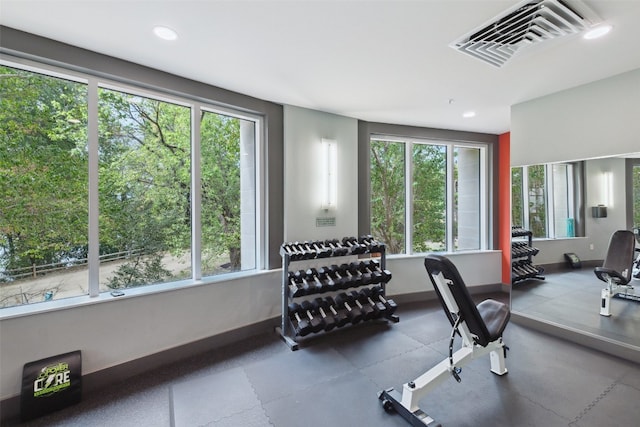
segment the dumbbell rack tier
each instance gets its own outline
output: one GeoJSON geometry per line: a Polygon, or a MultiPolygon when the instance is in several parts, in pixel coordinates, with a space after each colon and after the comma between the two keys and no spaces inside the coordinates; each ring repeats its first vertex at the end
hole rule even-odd
{"type": "Polygon", "coordinates": [[[533,257],[538,254],[539,250],[532,246],[532,232],[517,226],[512,226],[512,233],[511,255],[512,275],[512,284],[524,280],[532,278],[544,280],[546,278],[542,275],[544,268],[533,264],[533,257]]]}
{"type": "MultiPolygon", "coordinates": [[[[385,249],[384,244],[380,243],[362,253],[352,253],[351,248],[340,251],[335,248],[321,241],[321,247],[309,248],[308,258],[298,259],[299,252],[293,256],[284,248],[302,244],[290,242],[281,244],[280,253],[282,260],[282,310],[281,325],[276,330],[291,350],[297,350],[303,336],[297,334],[291,320],[294,315],[290,311],[290,306],[295,303],[300,305],[309,304],[319,298],[326,300],[335,298],[339,300],[341,294],[354,291],[369,292],[382,297],[376,301],[382,300],[387,303],[396,304],[391,300],[386,300],[386,285],[390,279],[390,273],[386,270],[385,249]],[[380,267],[378,271],[389,273],[389,277],[376,283],[358,284],[355,280],[351,285],[347,279],[339,288],[326,285],[326,281],[314,280],[311,287],[303,295],[299,294],[299,289],[292,290],[291,275],[309,268],[318,271],[329,269],[331,265],[346,264],[355,268],[363,262],[380,267]],[[316,248],[319,254],[322,248],[332,253],[328,256],[326,251],[321,255],[314,256],[310,255],[311,251],[315,252],[316,248]]],[[[396,310],[390,310],[389,314],[385,313],[362,322],[373,320],[386,319],[396,323],[400,318],[392,313],[396,310]]],[[[312,337],[330,332],[323,329],[309,333],[312,337]]],[[[336,326],[332,331],[350,325],[347,321],[344,325],[336,326]]],[[[314,315],[321,318],[321,314],[316,310],[314,315]]]]}

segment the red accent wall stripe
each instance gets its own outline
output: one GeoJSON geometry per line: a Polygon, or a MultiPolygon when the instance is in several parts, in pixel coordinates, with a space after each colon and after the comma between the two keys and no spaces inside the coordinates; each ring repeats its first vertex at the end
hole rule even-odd
{"type": "Polygon", "coordinates": [[[498,169],[498,228],[499,226],[498,236],[499,240],[498,247],[502,252],[502,283],[511,285],[511,199],[510,147],[510,132],[499,135],[498,150],[498,169]]]}

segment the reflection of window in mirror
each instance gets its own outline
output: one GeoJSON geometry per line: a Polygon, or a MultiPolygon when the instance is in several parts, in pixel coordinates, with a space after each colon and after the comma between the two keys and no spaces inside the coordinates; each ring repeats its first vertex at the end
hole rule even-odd
{"type": "Polygon", "coordinates": [[[567,238],[583,236],[584,213],[582,191],[584,178],[582,172],[583,168],[581,162],[565,163],[545,164],[517,167],[512,168],[511,174],[512,182],[512,225],[520,226],[532,232],[534,238],[567,238]]]}

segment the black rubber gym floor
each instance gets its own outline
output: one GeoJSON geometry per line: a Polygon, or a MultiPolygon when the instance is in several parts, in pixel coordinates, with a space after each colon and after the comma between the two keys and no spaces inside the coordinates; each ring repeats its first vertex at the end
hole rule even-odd
{"type": "MultiPolygon", "coordinates": [[[[377,391],[414,379],[447,356],[450,327],[440,306],[431,302],[399,305],[400,323],[377,322],[340,330],[307,341],[300,350],[292,352],[275,333],[270,333],[142,375],[88,396],[79,404],[32,422],[30,426],[208,426],[347,427],[408,426],[400,416],[386,413],[377,398],[377,391]]],[[[636,426],[640,416],[640,371],[638,365],[530,330],[511,322],[503,335],[510,350],[507,360],[508,374],[500,378],[490,372],[488,356],[474,361],[463,369],[461,384],[451,378],[421,401],[421,408],[445,426],[636,426]]]]}
{"type": "MultiPolygon", "coordinates": [[[[537,280],[533,279],[517,283],[513,286],[512,295],[512,310],[540,319],[634,346],[640,347],[640,302],[611,298],[611,317],[600,316],[600,292],[607,285],[597,278],[593,272],[593,268],[582,268],[584,269],[552,273],[546,275],[545,280],[537,280]]],[[[637,294],[640,295],[640,279],[633,279],[631,284],[635,286],[637,294]]]]}

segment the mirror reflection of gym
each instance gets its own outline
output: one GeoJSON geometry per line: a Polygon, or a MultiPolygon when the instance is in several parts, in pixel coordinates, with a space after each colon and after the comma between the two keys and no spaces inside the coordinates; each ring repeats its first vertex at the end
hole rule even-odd
{"type": "Polygon", "coordinates": [[[640,335],[633,333],[640,324],[640,302],[622,298],[624,294],[633,294],[633,288],[638,289],[640,284],[640,257],[637,228],[640,224],[640,155],[625,156],[512,168],[512,225],[531,231],[532,238],[531,247],[527,249],[527,237],[513,237],[512,265],[530,263],[541,278],[532,272],[530,277],[522,277],[528,273],[522,270],[512,275],[511,298],[513,312],[518,316],[594,336],[629,346],[640,347],[640,335]],[[617,230],[635,231],[634,238],[635,250],[625,252],[629,278],[628,288],[613,288],[618,291],[605,300],[611,305],[602,309],[604,292],[610,285],[594,274],[596,269],[606,268],[606,260],[612,236],[617,230]],[[518,256],[518,249],[530,252],[531,256],[518,256]],[[602,315],[603,310],[610,313],[615,322],[606,315],[602,315]]]}

